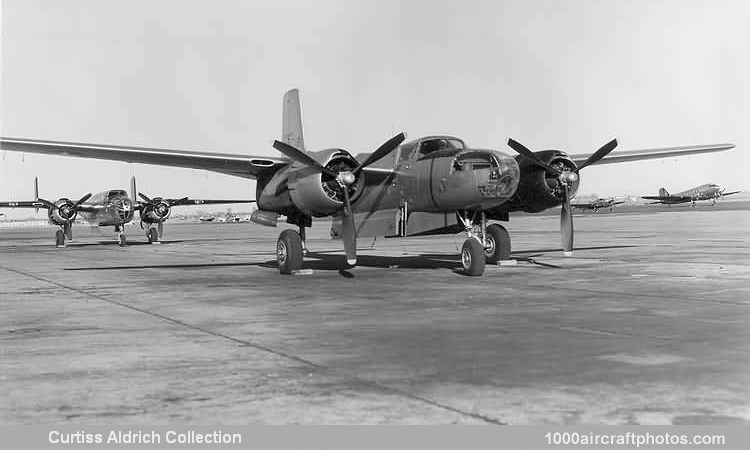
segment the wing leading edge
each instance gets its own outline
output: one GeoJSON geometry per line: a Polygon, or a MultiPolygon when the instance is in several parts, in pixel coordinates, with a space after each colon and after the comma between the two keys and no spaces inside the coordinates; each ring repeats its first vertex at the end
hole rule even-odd
{"type": "MultiPolygon", "coordinates": [[[[592,164],[598,165],[652,159],[682,156],[723,151],[732,149],[736,145],[727,143],[725,144],[718,144],[687,146],[669,147],[650,149],[646,149],[616,152],[611,153],[602,159],[592,164]]],[[[572,154],[570,156],[576,164],[580,166],[591,154],[572,154]]]]}
{"type": "Polygon", "coordinates": [[[216,153],[174,150],[155,148],[121,146],[35,140],[18,138],[2,137],[0,141],[0,149],[4,150],[64,156],[69,156],[168,166],[207,170],[240,177],[254,179],[267,174],[271,174],[289,163],[287,159],[272,157],[257,157],[235,154],[216,153]]]}

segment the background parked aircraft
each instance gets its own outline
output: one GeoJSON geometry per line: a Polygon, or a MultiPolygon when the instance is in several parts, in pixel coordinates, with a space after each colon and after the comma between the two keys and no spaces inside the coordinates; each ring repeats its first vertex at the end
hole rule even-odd
{"type": "Polygon", "coordinates": [[[66,143],[14,138],[1,138],[2,148],[9,150],[144,163],[203,169],[257,180],[256,195],[258,207],[253,220],[274,227],[279,215],[286,215],[287,222],[298,226],[299,232],[289,229],[282,231],[277,242],[277,258],[282,274],[301,268],[306,228],[312,226],[312,217],[333,217],[341,231],[331,233],[342,237],[348,265],[356,264],[356,238],[367,234],[384,235],[398,221],[398,235],[466,232],[467,237],[461,252],[461,264],[468,275],[482,275],[486,261],[493,263],[510,256],[510,238],[505,228],[488,220],[508,221],[510,211],[536,212],[562,205],[561,220],[562,247],[567,254],[573,249],[573,224],[569,198],[575,195],[580,181],[579,172],[589,165],[622,162],[721,151],[733,148],[732,144],[664,148],[610,153],[618,144],[614,139],[591,154],[571,154],[558,150],[532,151],[511,138],[507,144],[520,155],[514,157],[496,150],[470,149],[461,139],[449,136],[429,136],[401,145],[405,138],[403,132],[391,138],[372,153],[355,157],[346,150],[336,148],[313,152],[305,151],[298,91],[294,89],[285,94],[283,102],[282,139],[273,146],[287,158],[281,158],[130,147],[66,143]],[[384,158],[395,151],[391,160],[384,158]]]}
{"type": "Polygon", "coordinates": [[[669,205],[674,204],[686,203],[690,202],[694,208],[696,201],[708,200],[712,200],[712,205],[716,205],[717,200],[722,197],[738,193],[742,191],[725,192],[726,188],[722,189],[718,184],[705,184],[671,195],[664,187],[660,188],[658,196],[644,196],[640,198],[651,200],[658,200],[649,204],[665,204],[669,205]]]}
{"type": "Polygon", "coordinates": [[[591,202],[587,203],[579,203],[571,204],[572,207],[582,209],[589,209],[596,213],[599,209],[604,208],[609,208],[610,212],[614,211],[615,205],[624,203],[624,201],[618,201],[613,197],[608,198],[599,198],[591,202]]]}
{"type": "Polygon", "coordinates": [[[123,190],[109,190],[95,194],[87,193],[75,202],[67,198],[61,198],[53,202],[38,197],[38,178],[34,179],[34,201],[20,201],[0,202],[0,207],[47,209],[49,223],[61,227],[56,233],[56,245],[60,247],[65,245],[65,240],[72,240],[72,226],[79,215],[92,226],[113,226],[116,240],[121,247],[127,244],[123,226],[135,218],[135,212],[138,211],[141,228],[146,230],[146,237],[152,244],[159,243],[164,234],[163,224],[170,216],[172,207],[186,205],[245,203],[251,203],[255,200],[214,200],[182,198],[176,199],[157,197],[150,198],[136,189],[136,179],[131,177],[131,196],[123,190]],[[137,201],[136,193],[142,199],[137,201]]]}

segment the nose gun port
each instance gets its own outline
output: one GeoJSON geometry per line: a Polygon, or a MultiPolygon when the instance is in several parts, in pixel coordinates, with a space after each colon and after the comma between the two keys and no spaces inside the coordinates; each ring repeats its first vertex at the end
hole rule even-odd
{"type": "Polygon", "coordinates": [[[520,171],[517,163],[515,159],[499,152],[489,151],[487,157],[489,163],[489,172],[485,180],[478,180],[477,188],[482,196],[487,199],[508,199],[516,192],[520,177],[520,171]]]}

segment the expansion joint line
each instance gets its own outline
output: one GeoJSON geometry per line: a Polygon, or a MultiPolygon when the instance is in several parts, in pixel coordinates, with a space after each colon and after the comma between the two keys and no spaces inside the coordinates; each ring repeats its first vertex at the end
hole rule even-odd
{"type": "Polygon", "coordinates": [[[508,425],[504,422],[482,414],[467,411],[400,389],[389,386],[376,381],[368,380],[342,371],[333,367],[325,366],[304,358],[251,341],[230,336],[213,330],[190,324],[181,320],[102,296],[29,273],[5,266],[0,266],[0,268],[25,276],[111,304],[153,317],[157,319],[235,343],[243,346],[248,347],[308,366],[318,370],[346,377],[364,386],[375,388],[383,392],[390,393],[464,416],[479,420],[493,425],[508,425]]]}

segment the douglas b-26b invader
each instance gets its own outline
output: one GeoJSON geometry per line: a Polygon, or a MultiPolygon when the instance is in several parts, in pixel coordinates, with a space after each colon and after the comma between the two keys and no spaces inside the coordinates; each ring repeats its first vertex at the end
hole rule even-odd
{"type": "Polygon", "coordinates": [[[599,198],[591,202],[587,203],[575,203],[571,204],[572,207],[585,210],[588,209],[592,210],[595,214],[600,209],[605,208],[609,208],[610,212],[614,211],[616,205],[624,203],[624,201],[618,201],[612,197],[607,199],[605,198],[599,198]]]}
{"type": "Polygon", "coordinates": [[[358,236],[435,234],[465,232],[467,238],[461,250],[461,264],[468,275],[482,275],[486,262],[495,263],[510,256],[511,243],[506,228],[490,221],[508,221],[510,213],[516,211],[537,212],[562,205],[561,220],[562,248],[568,254],[573,248],[573,223],[569,198],[575,195],[580,181],[579,172],[590,165],[632,161],[727,150],[735,147],[729,144],[664,148],[611,153],[618,141],[612,140],[593,153],[572,155],[560,150],[532,151],[513,139],[507,143],[518,155],[512,156],[497,150],[469,148],[461,139],[448,136],[425,137],[406,143],[404,133],[394,136],[369,155],[354,155],[338,147],[309,153],[304,144],[298,92],[295,88],[284,95],[282,137],[272,145],[285,156],[274,157],[44,141],[2,137],[2,149],[203,169],[256,180],[257,212],[252,216],[255,222],[275,227],[279,214],[299,228],[282,230],[276,244],[276,256],[281,273],[290,273],[302,267],[306,229],[311,226],[313,217],[333,217],[332,235],[341,236],[348,265],[356,264],[356,240],[358,236]]]}
{"type": "Polygon", "coordinates": [[[63,247],[66,240],[73,240],[72,227],[79,213],[85,221],[94,226],[113,226],[116,240],[121,247],[127,244],[123,226],[134,219],[136,210],[139,214],[141,228],[146,230],[146,237],[151,244],[159,243],[164,234],[163,225],[170,215],[172,206],[189,205],[244,203],[251,203],[255,200],[213,200],[191,199],[187,197],[173,199],[157,197],[150,198],[138,191],[138,196],[143,200],[137,200],[135,177],[131,177],[131,197],[123,190],[110,190],[94,194],[88,193],[75,202],[67,198],[61,198],[54,202],[40,198],[38,194],[38,179],[34,179],[34,201],[20,201],[0,202],[0,207],[47,209],[49,223],[61,227],[56,233],[56,246],[63,247]]]}

